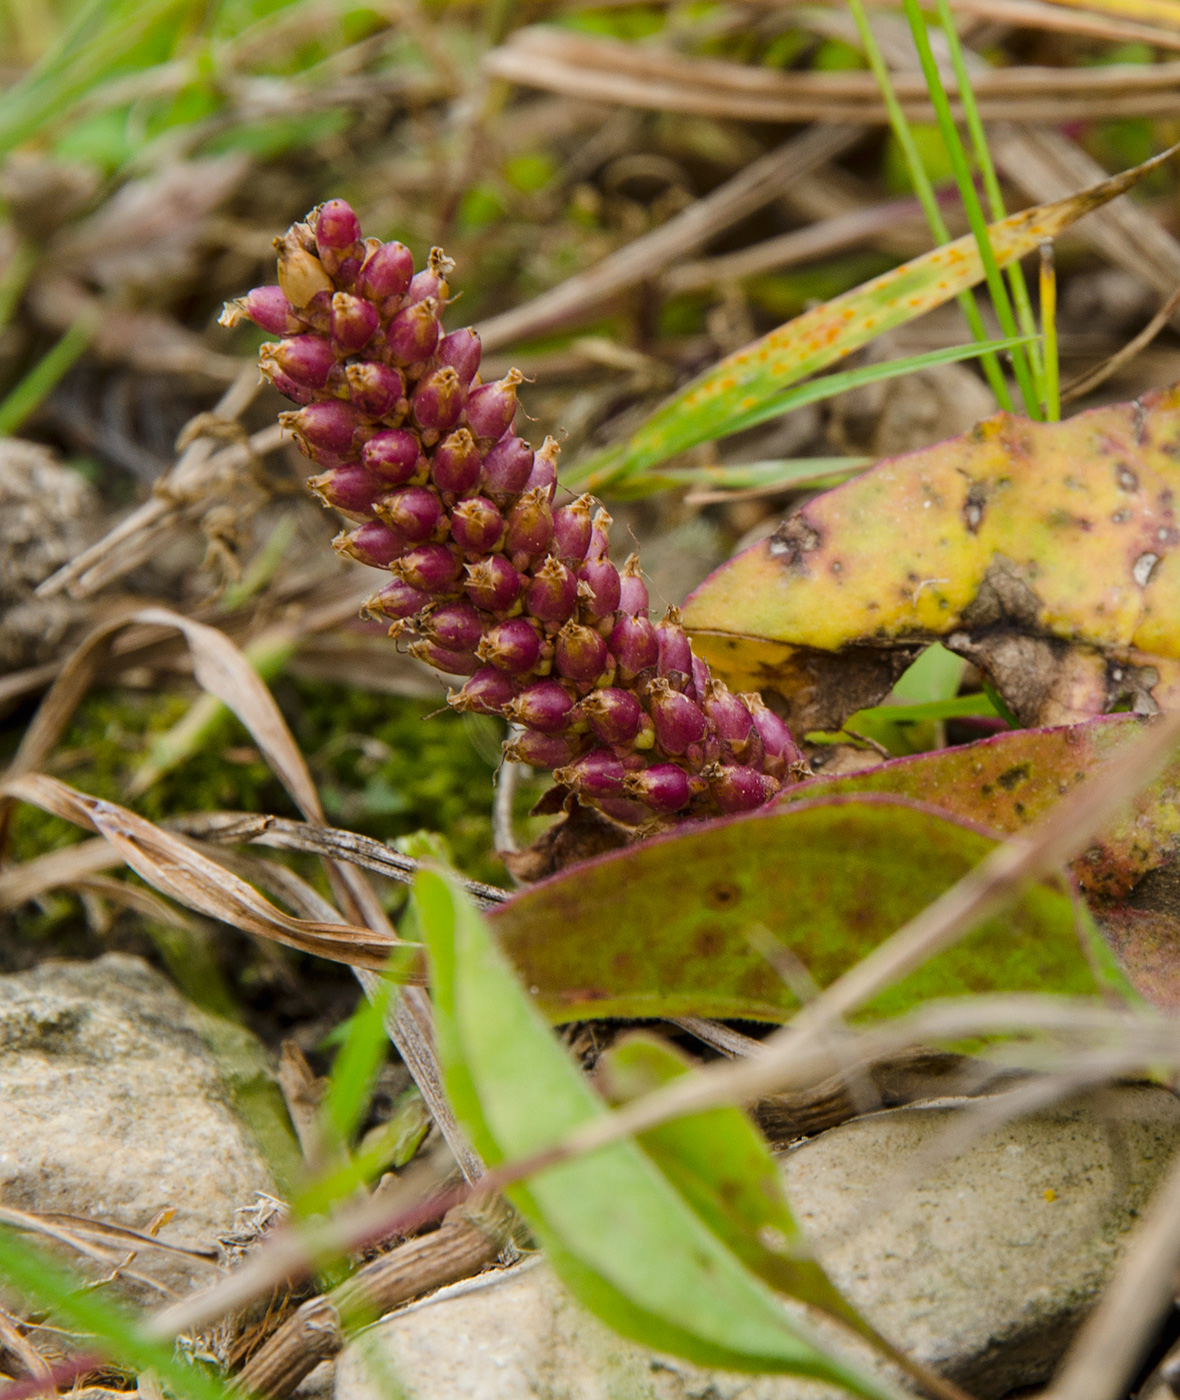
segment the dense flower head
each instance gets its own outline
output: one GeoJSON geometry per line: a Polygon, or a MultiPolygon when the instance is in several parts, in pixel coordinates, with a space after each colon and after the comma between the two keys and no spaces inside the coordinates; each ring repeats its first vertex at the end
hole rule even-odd
{"type": "Polygon", "coordinates": [[[609,556],[610,517],[590,496],[562,499],[557,482],[558,443],[551,437],[536,451],[514,429],[519,371],[487,383],[480,377],[480,339],[470,328],[444,334],[441,324],[453,263],[437,248],[419,272],[403,244],[362,238],[357,217],[344,200],[330,200],[277,240],[279,285],[255,289],[225,309],[223,325],[246,318],[280,339],[260,351],[261,373],[299,407],[280,419],[317,468],[308,485],[351,524],[334,542],[340,553],[392,576],[367,602],[368,615],[385,619],[412,654],[458,682],[448,698],[455,708],[502,716],[517,727],[505,751],[510,758],[555,770],[555,778],[583,799],[626,821],[741,812],[768,802],[803,766],[788,728],[756,695],[734,695],[695,654],[674,607],[654,623],[636,555],[617,568],[609,556]]]}

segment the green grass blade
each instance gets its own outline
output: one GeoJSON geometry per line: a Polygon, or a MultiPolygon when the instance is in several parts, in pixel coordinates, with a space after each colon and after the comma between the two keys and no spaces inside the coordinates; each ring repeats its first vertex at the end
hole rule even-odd
{"type": "Polygon", "coordinates": [[[57,342],[9,392],[0,403],[0,436],[12,435],[36,409],[82,354],[94,336],[98,323],[96,317],[87,314],[78,318],[57,342]]]}
{"type": "MultiPolygon", "coordinates": [[[[949,240],[949,231],[944,220],[907,118],[896,94],[888,68],[867,18],[862,0],[849,0],[851,12],[867,59],[886,105],[892,130],[902,150],[916,194],[922,206],[936,244],[946,244],[949,240]]],[[[995,356],[988,354],[981,360],[985,375],[1000,407],[1012,412],[1013,405],[1002,370],[995,356]]],[[[964,291],[956,297],[974,340],[982,342],[988,338],[979,309],[972,293],[964,291]]]]}
{"type": "MultiPolygon", "coordinates": [[[[987,224],[974,184],[969,162],[950,109],[949,99],[931,48],[925,20],[915,0],[903,0],[904,5],[942,137],[950,158],[969,225],[978,245],[988,288],[1003,333],[1009,337],[1017,335],[1016,322],[1007,288],[990,244],[987,224]]],[[[1027,355],[1021,346],[1012,351],[1012,364],[1029,416],[1037,420],[1041,417],[1040,403],[1027,355]]]]}

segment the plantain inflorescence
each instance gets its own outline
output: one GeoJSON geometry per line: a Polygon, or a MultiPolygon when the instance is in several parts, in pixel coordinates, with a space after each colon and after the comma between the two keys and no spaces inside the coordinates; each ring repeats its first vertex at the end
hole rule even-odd
{"type": "Polygon", "coordinates": [[[557,442],[550,436],[536,452],[513,429],[520,372],[483,384],[479,337],[469,328],[444,334],[441,323],[453,263],[437,248],[418,272],[405,245],[362,238],[356,215],[344,200],[330,200],[278,239],[278,285],[258,288],[226,306],[221,323],[233,327],[243,316],[279,339],[260,350],[261,373],[299,407],[280,419],[319,470],[308,483],[321,500],[353,523],[333,543],[342,554],[392,576],[365,604],[369,615],[387,619],[413,655],[450,677],[467,678],[448,698],[454,708],[501,716],[517,725],[506,756],[545,769],[580,798],[626,820],[739,812],[762,806],[802,767],[787,726],[755,694],[735,695],[694,654],[675,607],[655,624],[635,554],[619,570],[609,558],[609,514],[585,494],[558,505],[557,442]]]}

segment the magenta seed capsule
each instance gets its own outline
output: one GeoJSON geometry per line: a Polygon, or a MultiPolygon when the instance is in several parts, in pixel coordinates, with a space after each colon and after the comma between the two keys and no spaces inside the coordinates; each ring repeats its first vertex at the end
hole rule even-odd
{"type": "Polygon", "coordinates": [[[483,637],[485,620],[474,606],[466,600],[458,600],[437,605],[423,621],[420,629],[426,638],[447,649],[474,652],[483,637]]]}
{"type": "Polygon", "coordinates": [[[416,423],[423,429],[445,432],[455,426],[463,410],[464,389],[455,370],[449,366],[444,366],[423,376],[417,385],[411,398],[411,407],[416,423]]]}
{"type": "Polygon", "coordinates": [[[485,491],[500,504],[524,491],[534,469],[534,453],[527,443],[514,435],[506,435],[491,448],[483,462],[485,491]]]}
{"type": "Polygon", "coordinates": [[[699,702],[706,693],[711,682],[710,672],[707,663],[701,658],[694,654],[692,661],[692,680],[690,688],[693,695],[699,702]]]}
{"type": "Polygon", "coordinates": [[[320,250],[330,249],[338,251],[348,249],[360,239],[360,227],[356,215],[346,201],[332,198],[318,209],[315,222],[315,235],[317,246],[320,250]]]}
{"type": "Polygon", "coordinates": [[[378,327],[379,319],[376,307],[367,299],[344,292],[338,292],[333,295],[331,303],[331,333],[333,342],[346,354],[356,353],[368,343],[378,327]]]}
{"type": "Polygon", "coordinates": [[[365,443],[361,453],[363,465],[389,485],[399,485],[405,483],[414,475],[421,452],[417,438],[409,432],[398,429],[386,429],[376,433],[365,443]]]}
{"type": "Polygon", "coordinates": [[[556,640],[554,664],[559,674],[576,681],[593,681],[603,674],[608,662],[607,644],[600,634],[592,628],[569,622],[559,632],[556,640]]]}
{"type": "Polygon", "coordinates": [[[501,380],[473,388],[468,394],[465,409],[467,423],[476,437],[498,441],[509,428],[515,415],[517,400],[517,387],[523,380],[523,375],[514,368],[501,380]]]}
{"type": "Polygon", "coordinates": [[[431,477],[436,487],[441,491],[462,495],[474,488],[479,482],[482,464],[478,447],[467,428],[460,428],[450,434],[435,447],[431,461],[431,477]]]}
{"type": "Polygon", "coordinates": [[[610,636],[609,648],[626,680],[630,679],[647,669],[656,665],[658,657],[658,642],[654,627],[645,616],[620,613],[610,636]]]}
{"type": "Polygon", "coordinates": [[[682,755],[691,745],[702,742],[707,732],[708,725],[704,715],[696,703],[684,694],[673,689],[664,678],[656,678],[650,685],[647,698],[648,708],[654,722],[657,741],[667,754],[682,755]]]}
{"type": "Polygon", "coordinates": [[[721,682],[710,681],[699,701],[702,710],[721,742],[728,745],[734,757],[741,759],[749,749],[751,736],[754,728],[750,712],[738,696],[734,694],[721,682]]]}
{"type": "Polygon", "coordinates": [[[448,702],[452,707],[462,711],[474,711],[479,713],[498,714],[515,698],[516,685],[507,674],[487,664],[475,672],[459,691],[448,696],[448,702]]]}
{"type": "Polygon", "coordinates": [[[336,357],[331,347],[322,337],[312,334],[290,336],[277,344],[262,346],[260,352],[260,363],[264,370],[273,367],[301,386],[321,390],[327,383],[329,374],[336,364],[336,357]]]}
{"type": "Polygon", "coordinates": [[[433,354],[439,339],[439,326],[437,314],[437,303],[431,298],[409,306],[397,313],[386,329],[386,344],[391,354],[403,362],[408,363],[429,358],[433,354]]]}
{"type": "Polygon", "coordinates": [[[440,365],[449,365],[455,369],[464,387],[469,386],[479,369],[481,357],[481,348],[479,336],[473,329],[465,328],[449,333],[440,341],[436,351],[436,358],[440,365]]]}
{"type": "Polygon", "coordinates": [[[260,368],[264,374],[268,372],[272,386],[289,400],[301,405],[308,405],[314,400],[315,391],[297,383],[277,369],[269,369],[265,366],[260,364],[260,368]]]}
{"type": "Polygon", "coordinates": [[[548,547],[553,535],[553,518],[546,494],[539,489],[524,493],[509,513],[504,547],[508,553],[534,555],[542,553],[548,547]]]}
{"type": "Polygon", "coordinates": [[[445,674],[464,676],[473,676],[481,667],[481,662],[473,652],[452,650],[441,647],[429,640],[418,640],[410,644],[407,649],[410,655],[445,674]]]}
{"type": "Polygon", "coordinates": [[[394,579],[365,602],[363,611],[369,614],[380,615],[398,622],[413,617],[433,601],[431,595],[412,587],[399,579],[394,579]]]}
{"type": "Polygon", "coordinates": [[[518,617],[497,623],[487,630],[477,649],[479,658],[510,674],[522,676],[532,672],[540,656],[540,637],[535,627],[524,618],[518,617]]]}
{"type": "Polygon", "coordinates": [[[350,405],[337,401],[325,401],[310,404],[295,413],[284,413],[280,418],[281,423],[312,447],[343,453],[351,447],[355,433],[360,421],[356,410],[350,405]]]}
{"type": "Polygon", "coordinates": [[[633,552],[626,561],[620,575],[620,594],[618,610],[633,616],[640,615],[646,618],[649,606],[649,597],[647,588],[642,579],[639,563],[639,556],[633,552]]]}
{"type": "Polygon", "coordinates": [[[467,565],[467,580],[464,586],[468,596],[477,608],[494,613],[501,613],[511,608],[519,596],[524,582],[523,578],[507,558],[501,554],[494,554],[476,563],[467,565]]]}
{"type": "Polygon", "coordinates": [[[382,302],[389,298],[402,295],[408,287],[413,273],[413,257],[409,249],[399,242],[393,241],[379,245],[369,254],[362,266],[357,283],[358,290],[365,296],[377,302],[382,302]]]}
{"type": "Polygon", "coordinates": [[[446,592],[458,577],[460,568],[458,559],[449,547],[439,544],[421,544],[408,550],[397,562],[395,570],[403,580],[415,587],[431,593],[446,592]]]}
{"type": "Polygon", "coordinates": [[[613,522],[612,518],[604,508],[600,508],[593,516],[591,536],[586,558],[590,560],[600,560],[608,558],[610,545],[609,534],[609,528],[613,522]]]}
{"type": "Polygon", "coordinates": [[[325,504],[352,516],[372,516],[375,500],[383,494],[386,488],[383,482],[359,466],[348,464],[307,479],[308,486],[325,504]]]}
{"type": "MultiPolygon", "coordinates": [[[[406,541],[400,533],[383,522],[373,521],[361,525],[358,529],[337,537],[333,542],[338,551],[366,565],[382,568],[387,567],[397,559],[405,547],[406,541]]],[[[418,586],[413,578],[407,581],[418,586]]]]}
{"type": "Polygon", "coordinates": [[[624,789],[627,795],[638,800],[659,815],[669,815],[686,807],[691,800],[692,792],[689,778],[684,770],[673,764],[658,764],[651,767],[627,773],[624,778],[624,789]]]}
{"type": "Polygon", "coordinates": [[[597,620],[615,612],[620,603],[620,576],[613,564],[606,558],[584,560],[578,571],[578,577],[583,587],[579,591],[584,615],[597,620]]]}
{"type": "Polygon", "coordinates": [[[730,814],[753,810],[761,806],[776,794],[779,785],[773,778],[752,768],[732,765],[718,765],[708,770],[709,792],[722,812],[730,814]]]}
{"type": "Polygon", "coordinates": [[[620,759],[606,749],[592,749],[573,763],[557,770],[554,775],[557,781],[579,793],[592,798],[611,798],[621,796],[624,790],[625,769],[620,759]]]}
{"type": "Polygon", "coordinates": [[[593,530],[590,509],[592,498],[583,494],[570,504],[553,514],[553,547],[556,554],[566,563],[579,564],[586,556],[593,530]]]}
{"type": "Polygon", "coordinates": [[[693,654],[689,640],[681,625],[679,609],[670,605],[662,621],[655,628],[658,648],[657,673],[663,677],[678,676],[682,685],[691,679],[693,654]]]}
{"type": "Polygon", "coordinates": [[[404,379],[398,370],[377,362],[366,361],[347,366],[345,371],[350,401],[363,413],[371,417],[380,418],[392,413],[404,396],[404,379]]]}
{"type": "Polygon", "coordinates": [[[305,329],[305,323],[296,313],[280,287],[276,285],[252,289],[245,296],[226,302],[217,324],[230,328],[235,327],[244,316],[269,334],[290,335],[305,329]]]}
{"type": "Polygon", "coordinates": [[[456,543],[467,552],[480,555],[489,554],[498,548],[504,537],[505,523],[497,507],[484,497],[472,497],[457,502],[451,513],[451,534],[456,543]]]}
{"type": "Polygon", "coordinates": [[[566,728],[574,702],[572,698],[560,683],[553,679],[545,679],[529,686],[521,692],[507,709],[507,715],[515,722],[529,729],[549,733],[557,732],[566,728]]]}
{"type": "Polygon", "coordinates": [[[442,506],[434,492],[425,487],[408,486],[380,498],[374,506],[379,517],[400,531],[408,543],[417,544],[428,539],[437,527],[443,515],[442,506]]]}
{"type": "Polygon", "coordinates": [[[614,687],[593,690],[581,701],[581,710],[590,722],[591,729],[600,741],[609,745],[629,744],[638,731],[643,712],[641,704],[631,692],[614,687]]]}
{"type": "Polygon", "coordinates": [[[552,556],[548,556],[528,584],[525,596],[525,605],[530,614],[542,622],[558,623],[567,621],[573,614],[577,599],[577,580],[569,569],[552,556]]]}
{"type": "Polygon", "coordinates": [[[802,756],[785,722],[768,708],[757,693],[748,693],[739,697],[750,711],[754,726],[764,746],[764,770],[778,779],[784,776],[790,765],[801,760],[802,756]]]}
{"type": "Polygon", "coordinates": [[[541,768],[556,768],[569,763],[576,755],[579,747],[576,742],[565,736],[544,733],[534,730],[527,730],[505,746],[503,755],[510,761],[522,763],[541,768]]]}
{"type": "Polygon", "coordinates": [[[532,469],[526,483],[526,489],[544,489],[548,494],[549,501],[553,501],[557,482],[557,462],[560,451],[560,446],[554,437],[548,436],[535,455],[532,469]]]}

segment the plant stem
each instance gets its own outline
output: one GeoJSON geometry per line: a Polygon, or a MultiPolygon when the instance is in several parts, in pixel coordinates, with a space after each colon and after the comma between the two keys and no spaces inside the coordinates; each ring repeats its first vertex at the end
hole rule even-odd
{"type": "Polygon", "coordinates": [[[1056,315],[1057,289],[1053,245],[1052,241],[1047,240],[1040,245],[1041,256],[1040,267],[1040,303],[1044,348],[1045,388],[1044,404],[1046,420],[1055,422],[1060,420],[1059,366],[1056,315]]]}

